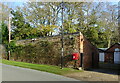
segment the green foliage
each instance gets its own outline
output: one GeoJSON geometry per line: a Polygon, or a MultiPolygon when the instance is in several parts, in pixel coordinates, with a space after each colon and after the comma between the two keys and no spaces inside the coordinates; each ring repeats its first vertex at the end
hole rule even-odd
{"type": "Polygon", "coordinates": [[[87,31],[86,29],[86,32],[84,34],[89,41],[90,39],[90,42],[94,44],[95,46],[96,42],[100,42],[98,40],[98,30],[97,32],[96,27],[89,27],[87,31]]]}
{"type": "Polygon", "coordinates": [[[8,46],[8,50],[9,48],[11,52],[14,51],[15,47],[16,49],[16,41],[11,41],[8,46]]]}
{"type": "Polygon", "coordinates": [[[99,48],[102,47],[109,47],[111,43],[119,42],[119,38],[118,36],[119,36],[117,27],[116,23],[117,25],[117,5],[113,5],[110,3],[91,3],[93,2],[85,3],[75,3],[67,2],[69,3],[65,3],[66,11],[64,11],[66,15],[67,12],[67,15],[63,17],[65,18],[64,21],[64,27],[65,33],[70,33],[75,31],[75,32],[79,31],[83,33],[86,38],[88,39],[95,45],[99,48]],[[106,10],[106,11],[103,10],[107,9],[106,10]]]}
{"type": "Polygon", "coordinates": [[[67,33],[73,33],[77,31],[76,28],[76,26],[71,24],[73,23],[71,21],[67,21],[65,20],[63,25],[64,27],[64,32],[67,33]]]}
{"type": "MultiPolygon", "coordinates": [[[[57,38],[53,40],[51,39],[53,38],[45,38],[44,40],[44,38],[41,40],[28,43],[30,44],[21,45],[17,45],[14,43],[16,43],[15,41],[11,41],[11,42],[8,46],[8,50],[12,51],[11,52],[11,59],[16,60],[14,61],[19,60],[25,62],[33,63],[42,64],[58,65],[60,65],[61,48],[61,42],[57,39],[59,38],[57,38]]],[[[74,36],[66,36],[64,39],[64,54],[65,56],[64,59],[65,57],[64,62],[65,62],[64,65],[66,66],[75,64],[74,63],[74,61],[73,63],[72,58],[68,58],[71,56],[70,54],[72,53],[75,48],[76,50],[75,44],[76,40],[74,36]],[[69,54],[70,56],[68,56],[69,54]]]]}
{"type": "Polygon", "coordinates": [[[11,14],[14,16],[12,20],[13,24],[11,24],[15,27],[11,30],[13,30],[12,37],[13,39],[17,40],[29,38],[29,35],[32,33],[29,32],[31,28],[29,23],[26,23],[22,13],[19,11],[13,11],[12,9],[11,14]]]}
{"type": "Polygon", "coordinates": [[[35,27],[31,27],[31,25],[27,22],[26,22],[22,12],[18,10],[14,11],[12,9],[11,14],[14,16],[12,20],[13,24],[11,24],[15,27],[11,30],[13,30],[12,33],[12,39],[18,40],[25,39],[33,38],[38,37],[48,36],[52,34],[53,31],[54,33],[54,29],[58,27],[54,25],[44,25],[40,24],[42,25],[38,25],[35,27]]]}
{"type": "Polygon", "coordinates": [[[59,63],[59,58],[58,60],[59,56],[59,51],[54,48],[50,48],[53,47],[53,43],[51,43],[47,41],[40,41],[39,44],[31,44],[23,46],[15,46],[14,48],[14,44],[11,44],[10,48],[11,46],[11,54],[14,59],[14,60],[18,60],[19,59],[22,61],[34,63],[45,64],[51,64],[51,65],[53,64],[58,65],[59,63]],[[40,59],[42,60],[39,60],[40,59]]]}
{"type": "MultiPolygon", "coordinates": [[[[104,3],[98,2],[100,3],[86,2],[87,3],[81,2],[64,2],[63,20],[63,24],[64,32],[65,33],[82,32],[93,44],[97,45],[97,47],[108,47],[112,44],[118,42],[119,42],[119,35],[117,21],[118,23],[117,17],[118,19],[117,12],[117,5],[114,5],[110,3],[104,3]]],[[[61,25],[61,17],[62,13],[61,8],[61,3],[59,2],[51,2],[47,3],[41,2],[28,2],[21,8],[19,7],[15,10],[13,12],[13,9],[11,13],[13,16],[12,23],[12,39],[18,40],[23,39],[33,38],[38,37],[51,36],[56,30],[56,33],[60,34],[62,30],[56,28],[61,25]]],[[[7,18],[8,14],[7,13],[7,16],[5,15],[7,18]]],[[[6,11],[5,9],[2,10],[6,11]]],[[[8,41],[3,41],[6,42],[8,41]]]]}
{"type": "Polygon", "coordinates": [[[2,38],[1,37],[2,41],[3,44],[8,44],[8,40],[9,38],[8,34],[9,34],[7,25],[3,22],[2,23],[0,27],[2,38]]]}
{"type": "MultiPolygon", "coordinates": [[[[54,29],[58,27],[54,25],[45,25],[47,26],[43,25],[39,26],[41,27],[40,32],[42,36],[47,36],[52,35],[50,33],[54,32],[54,29]]],[[[38,28],[39,30],[39,27],[38,28]]]]}

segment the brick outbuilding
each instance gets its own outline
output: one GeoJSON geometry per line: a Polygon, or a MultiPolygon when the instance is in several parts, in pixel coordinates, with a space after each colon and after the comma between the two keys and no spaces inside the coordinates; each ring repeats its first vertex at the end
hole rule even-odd
{"type": "MultiPolygon", "coordinates": [[[[74,65],[74,60],[72,60],[72,56],[71,54],[75,52],[76,49],[79,54],[79,58],[76,63],[77,67],[82,67],[84,69],[96,68],[100,65],[98,64],[99,62],[99,53],[97,48],[88,40],[87,39],[81,32],[78,32],[74,33],[64,34],[64,61],[63,63],[68,66],[74,65]]],[[[54,46],[51,48],[55,48],[54,47],[59,50],[60,48],[60,50],[57,54],[58,54],[57,56],[61,56],[61,37],[60,35],[54,35],[56,36],[51,36],[47,37],[37,38],[33,41],[32,39],[24,40],[17,41],[17,45],[23,44],[21,45],[26,44],[24,45],[31,43],[39,43],[39,41],[49,41],[54,43],[54,46]]],[[[52,54],[55,56],[57,55],[56,54],[52,54]]]]}
{"type": "Polygon", "coordinates": [[[96,49],[96,45],[95,47],[89,40],[86,40],[88,39],[84,36],[83,35],[81,32],[79,37],[80,39],[80,56],[81,54],[80,59],[80,64],[82,61],[82,65],[81,66],[85,69],[93,68],[97,68],[99,65],[98,64],[99,60],[99,56],[98,52],[99,54],[97,47],[96,49]]]}
{"type": "Polygon", "coordinates": [[[109,63],[120,64],[120,43],[116,43],[113,45],[105,51],[105,62],[109,63]]]}

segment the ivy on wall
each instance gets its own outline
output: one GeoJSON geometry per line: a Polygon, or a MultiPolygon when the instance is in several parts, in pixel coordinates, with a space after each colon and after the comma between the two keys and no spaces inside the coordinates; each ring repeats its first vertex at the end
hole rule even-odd
{"type": "MultiPolygon", "coordinates": [[[[61,49],[61,39],[56,37],[57,38],[52,37],[54,38],[47,38],[41,39],[38,41],[34,41],[30,43],[18,45],[16,45],[16,42],[11,42],[9,46],[9,48],[11,52],[11,60],[27,62],[31,63],[42,64],[56,65],[58,66],[60,65],[61,49]]],[[[72,65],[75,63],[72,60],[72,56],[71,54],[73,53],[74,49],[78,49],[76,47],[77,44],[76,43],[77,37],[75,36],[67,36],[65,37],[64,38],[64,66],[66,66],[66,67],[70,65],[72,65]]]]}

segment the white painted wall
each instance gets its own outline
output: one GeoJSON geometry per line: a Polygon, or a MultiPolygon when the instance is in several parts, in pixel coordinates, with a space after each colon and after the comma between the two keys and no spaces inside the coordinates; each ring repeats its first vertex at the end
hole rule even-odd
{"type": "Polygon", "coordinates": [[[120,49],[118,48],[116,48],[114,54],[114,63],[116,64],[120,64],[120,49]]]}
{"type": "Polygon", "coordinates": [[[105,54],[103,53],[99,53],[99,60],[100,62],[104,62],[105,56],[105,54]]]}

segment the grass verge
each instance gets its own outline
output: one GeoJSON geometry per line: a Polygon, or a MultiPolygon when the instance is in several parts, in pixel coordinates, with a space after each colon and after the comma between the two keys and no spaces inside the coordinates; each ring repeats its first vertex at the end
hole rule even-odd
{"type": "Polygon", "coordinates": [[[20,67],[33,69],[41,71],[43,71],[56,74],[63,75],[70,73],[81,72],[83,71],[73,69],[71,68],[66,68],[60,69],[60,67],[56,66],[49,65],[37,64],[28,63],[22,62],[10,61],[3,59],[2,60],[3,65],[4,64],[16,66],[20,67]]]}

